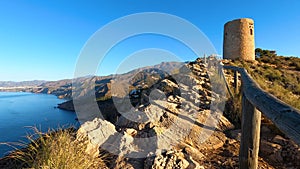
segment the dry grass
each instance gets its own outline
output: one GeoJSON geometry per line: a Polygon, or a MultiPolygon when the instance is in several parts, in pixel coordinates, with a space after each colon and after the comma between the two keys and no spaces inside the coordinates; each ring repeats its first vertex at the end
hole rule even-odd
{"type": "Polygon", "coordinates": [[[257,63],[242,61],[234,61],[229,64],[233,65],[238,66],[246,68],[251,75],[261,88],[270,93],[279,99],[292,106],[300,110],[300,71],[295,66],[291,66],[291,62],[286,62],[292,60],[296,64],[300,63],[300,58],[285,57],[279,56],[274,56],[266,61],[267,56],[258,59],[257,63]]]}
{"type": "Polygon", "coordinates": [[[28,138],[31,143],[25,148],[20,150],[16,150],[7,157],[9,158],[16,159],[22,162],[22,168],[28,168],[51,169],[78,169],[103,168],[107,168],[104,162],[104,156],[93,156],[86,153],[87,145],[87,140],[86,138],[78,140],[79,139],[75,139],[75,132],[69,129],[67,129],[49,132],[45,134],[41,132],[37,129],[33,127],[35,134],[28,136],[28,138]]]}

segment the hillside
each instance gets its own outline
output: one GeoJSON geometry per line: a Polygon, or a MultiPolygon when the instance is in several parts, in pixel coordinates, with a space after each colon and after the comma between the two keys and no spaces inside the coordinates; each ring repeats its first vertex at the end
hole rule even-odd
{"type": "Polygon", "coordinates": [[[146,84],[151,85],[156,80],[165,77],[168,72],[172,71],[184,63],[176,62],[162,62],[161,64],[139,68],[123,74],[104,76],[90,76],[78,78],[73,80],[71,79],[66,79],[55,81],[37,81],[39,80],[31,81],[16,82],[10,81],[4,81],[0,82],[0,91],[12,91],[19,92],[17,91],[38,93],[51,94],[58,96],[59,98],[70,99],[72,98],[72,90],[74,89],[73,85],[82,89],[79,95],[84,96],[91,92],[95,92],[98,99],[103,100],[111,97],[109,90],[112,78],[118,78],[127,79],[136,76],[132,80],[132,89],[146,85],[146,84]],[[95,86],[91,88],[86,88],[87,86],[91,87],[91,84],[95,84],[95,86]]]}
{"type": "Polygon", "coordinates": [[[261,88],[283,101],[300,110],[300,58],[294,57],[290,57],[278,56],[275,54],[270,53],[270,51],[266,50],[257,49],[257,51],[260,51],[260,57],[255,60],[257,61],[251,62],[241,61],[235,60],[237,61],[232,61],[224,60],[223,62],[230,65],[239,66],[246,68],[247,70],[259,85],[261,88]]]}
{"type": "Polygon", "coordinates": [[[78,95],[84,96],[91,92],[95,92],[98,100],[104,100],[111,97],[111,94],[109,89],[113,78],[119,78],[119,80],[124,80],[129,78],[134,77],[130,83],[132,84],[131,89],[134,89],[140,87],[147,87],[147,85],[152,85],[156,80],[165,77],[169,73],[184,64],[180,62],[163,62],[156,65],[138,68],[123,74],[110,75],[106,76],[90,76],[78,78],[73,80],[71,79],[66,79],[55,81],[45,81],[41,80],[27,81],[18,82],[10,81],[0,81],[0,91],[4,91],[17,92],[21,91],[24,92],[29,92],[38,93],[51,94],[55,95],[60,98],[68,99],[72,99],[72,90],[74,89],[73,85],[82,89],[81,93],[78,95]],[[92,88],[85,88],[88,86],[92,86],[91,83],[96,85],[92,88]]]}

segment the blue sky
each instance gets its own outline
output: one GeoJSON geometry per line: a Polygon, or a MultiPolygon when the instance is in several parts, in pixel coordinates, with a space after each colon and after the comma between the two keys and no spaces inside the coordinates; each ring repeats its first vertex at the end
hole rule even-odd
{"type": "MultiPolygon", "coordinates": [[[[114,20],[127,15],[142,12],[160,12],[175,15],[190,22],[200,29],[209,39],[214,46],[218,54],[222,54],[223,26],[227,21],[238,18],[248,17],[254,19],[255,25],[256,47],[276,50],[279,55],[287,55],[300,56],[300,9],[300,1],[294,0],[284,1],[280,0],[254,0],[250,1],[212,0],[127,0],[72,1],[48,0],[43,1],[35,0],[1,0],[0,6],[0,81],[5,81],[9,80],[18,81],[39,79],[42,80],[56,80],[73,77],[76,64],[80,52],[87,41],[96,31],[105,25],[114,20]]],[[[137,37],[126,40],[127,44],[121,43],[109,55],[107,62],[103,62],[97,71],[101,75],[113,73],[120,63],[132,52],[150,48],[159,48],[170,51],[176,55],[180,55],[181,59],[186,60],[194,59],[195,56],[183,45],[166,37],[160,37],[153,35],[147,35],[143,37],[137,37]]]]}

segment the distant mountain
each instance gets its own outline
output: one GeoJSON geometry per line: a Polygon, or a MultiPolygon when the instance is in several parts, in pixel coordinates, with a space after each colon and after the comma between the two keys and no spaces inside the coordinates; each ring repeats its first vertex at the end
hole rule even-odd
{"type": "Polygon", "coordinates": [[[75,79],[67,79],[56,81],[38,81],[16,82],[0,82],[0,87],[17,87],[12,89],[0,88],[0,91],[23,91],[37,93],[53,94],[60,98],[71,99],[72,97],[72,92],[76,87],[77,95],[80,96],[85,96],[90,95],[95,93],[98,100],[103,100],[111,97],[111,87],[113,83],[118,93],[122,93],[123,87],[118,87],[118,85],[124,85],[126,82],[130,89],[131,90],[137,88],[144,88],[150,86],[159,80],[165,77],[175,71],[179,71],[177,70],[185,64],[181,62],[163,62],[157,65],[144,67],[133,70],[127,73],[105,76],[88,76],[75,79]]]}
{"type": "Polygon", "coordinates": [[[20,82],[8,81],[0,81],[0,87],[23,87],[27,86],[25,87],[32,86],[38,86],[46,82],[47,81],[41,80],[35,80],[31,81],[24,81],[20,82]]]}
{"type": "Polygon", "coordinates": [[[111,97],[111,88],[112,84],[115,87],[114,90],[118,90],[117,93],[125,93],[122,91],[123,87],[117,87],[127,83],[130,89],[140,88],[144,88],[150,86],[158,80],[165,77],[172,72],[177,70],[185,63],[177,62],[163,62],[157,65],[144,67],[133,70],[127,73],[105,76],[91,76],[74,79],[72,85],[72,80],[70,79],[63,80],[50,82],[46,82],[40,85],[38,89],[37,89],[32,92],[39,93],[44,93],[53,94],[61,98],[72,99],[72,92],[76,87],[77,96],[85,96],[93,94],[95,92],[97,99],[103,100],[107,98],[111,97]]]}

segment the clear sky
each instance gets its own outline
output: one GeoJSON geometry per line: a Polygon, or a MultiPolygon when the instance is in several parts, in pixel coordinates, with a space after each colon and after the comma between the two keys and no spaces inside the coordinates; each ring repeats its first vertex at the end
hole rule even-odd
{"type": "MultiPolygon", "coordinates": [[[[246,17],[254,19],[255,23],[256,47],[276,50],[279,55],[300,56],[300,0],[254,0],[248,1],[234,0],[141,0],[71,0],[0,0],[0,81],[19,81],[39,79],[40,80],[56,80],[73,77],[75,66],[79,55],[82,48],[88,39],[99,29],[110,22],[118,18],[131,14],[142,12],[159,12],[172,14],[182,18],[190,22],[199,28],[210,40],[215,47],[218,54],[222,54],[223,26],[226,22],[234,19],[246,17]]],[[[146,43],[142,40],[146,37],[138,37],[131,39],[126,48],[121,46],[113,53],[109,55],[116,63],[105,64],[98,72],[101,75],[114,73],[116,66],[120,64],[120,60],[136,50],[138,51],[144,48],[161,48],[165,50],[171,50],[174,54],[182,56],[184,60],[189,60],[195,57],[186,50],[178,47],[179,42],[172,42],[167,38],[160,38],[148,35],[146,43]],[[157,39],[162,39],[158,44],[157,39]],[[168,47],[164,44],[170,44],[168,47]]]]}

